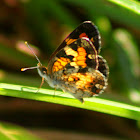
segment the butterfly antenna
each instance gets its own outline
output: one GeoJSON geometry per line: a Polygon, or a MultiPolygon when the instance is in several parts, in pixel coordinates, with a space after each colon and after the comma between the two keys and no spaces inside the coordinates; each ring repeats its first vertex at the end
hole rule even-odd
{"type": "Polygon", "coordinates": [[[35,69],[39,67],[37,66],[33,67],[23,68],[21,68],[21,71],[25,71],[31,69],[35,69]]]}
{"type": "Polygon", "coordinates": [[[21,71],[25,71],[31,69],[35,69],[39,67],[39,66],[43,66],[42,65],[39,59],[32,49],[27,42],[27,40],[25,43],[27,46],[31,51],[36,58],[37,62],[38,60],[38,65],[34,67],[22,68],[21,67],[21,71]]]}
{"type": "Polygon", "coordinates": [[[25,43],[27,46],[31,51],[34,55],[39,63],[42,65],[39,59],[32,49],[29,45],[27,41],[25,41],[25,43]]]}

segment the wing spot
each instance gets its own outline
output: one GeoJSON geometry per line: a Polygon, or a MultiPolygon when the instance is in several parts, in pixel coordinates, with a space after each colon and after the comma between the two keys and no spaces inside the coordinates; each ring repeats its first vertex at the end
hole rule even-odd
{"type": "Polygon", "coordinates": [[[72,39],[68,38],[65,40],[67,45],[69,45],[78,39],[72,39]]]}
{"type": "Polygon", "coordinates": [[[91,41],[92,42],[94,43],[94,40],[92,36],[91,41]]]}
{"type": "Polygon", "coordinates": [[[84,68],[87,66],[86,61],[86,54],[87,56],[86,50],[82,47],[78,46],[78,47],[77,51],[76,51],[69,47],[65,47],[64,49],[67,55],[69,55],[74,56],[73,60],[74,61],[70,63],[70,65],[76,67],[74,68],[78,68],[80,65],[83,69],[84,68]]]}
{"type": "Polygon", "coordinates": [[[96,59],[95,55],[91,54],[89,54],[88,57],[90,59],[96,59]]]}
{"type": "Polygon", "coordinates": [[[61,57],[54,63],[53,68],[53,72],[55,72],[59,71],[59,70],[64,68],[70,61],[70,59],[62,57],[61,57]]]}
{"type": "Polygon", "coordinates": [[[76,51],[69,47],[65,47],[64,49],[67,55],[70,55],[76,57],[78,56],[78,53],[76,51]]]}
{"type": "Polygon", "coordinates": [[[88,35],[85,33],[81,33],[79,36],[79,38],[86,37],[88,38],[88,35]]]}
{"type": "Polygon", "coordinates": [[[74,68],[79,68],[79,67],[76,62],[71,62],[70,65],[76,67],[74,68]]]}
{"type": "Polygon", "coordinates": [[[103,89],[103,85],[97,84],[94,86],[98,89],[103,89]]]}

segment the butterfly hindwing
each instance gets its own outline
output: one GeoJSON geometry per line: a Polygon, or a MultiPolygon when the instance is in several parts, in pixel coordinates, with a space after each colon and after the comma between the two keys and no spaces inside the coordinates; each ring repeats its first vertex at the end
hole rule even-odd
{"type": "Polygon", "coordinates": [[[105,77],[105,79],[108,79],[109,73],[109,69],[108,65],[106,61],[102,56],[98,55],[98,60],[99,64],[98,69],[105,77]]]}

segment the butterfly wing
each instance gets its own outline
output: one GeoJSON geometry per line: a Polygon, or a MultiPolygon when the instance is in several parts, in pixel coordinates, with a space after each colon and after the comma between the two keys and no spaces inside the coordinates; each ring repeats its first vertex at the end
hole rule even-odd
{"type": "MultiPolygon", "coordinates": [[[[98,70],[98,67],[103,67],[98,65],[98,64],[105,65],[104,61],[102,64],[102,57],[100,60],[101,63],[98,62],[98,57],[97,52],[93,44],[88,38],[83,38],[83,37],[78,39],[74,42],[68,45],[67,45],[58,52],[52,59],[49,64],[48,70],[50,73],[52,79],[54,79],[56,87],[64,90],[70,93],[76,98],[82,102],[83,102],[83,97],[90,97],[99,93],[103,90],[106,85],[105,73],[106,72],[102,73],[103,72],[98,70]]],[[[106,69],[106,67],[105,66],[102,68],[106,69]]]]}
{"type": "Polygon", "coordinates": [[[68,70],[73,69],[77,69],[82,68],[82,70],[87,67],[87,65],[96,69],[96,68],[98,64],[97,52],[91,41],[87,38],[82,37],[82,38],[77,39],[76,41],[70,44],[65,46],[65,47],[58,51],[50,61],[48,64],[48,74],[52,74],[64,68],[68,70]]]}
{"type": "Polygon", "coordinates": [[[54,52],[51,56],[49,60],[49,61],[54,57],[56,53],[67,45],[68,45],[75,41],[79,38],[85,37],[89,38],[89,39],[93,44],[98,54],[100,52],[101,46],[100,39],[100,35],[98,30],[96,26],[90,21],[86,21],[84,22],[77,27],[73,32],[69,34],[61,44],[54,52]]]}
{"type": "Polygon", "coordinates": [[[106,61],[102,56],[98,55],[98,63],[99,61],[98,69],[105,77],[106,80],[108,80],[109,74],[109,69],[108,65],[106,61]]]}

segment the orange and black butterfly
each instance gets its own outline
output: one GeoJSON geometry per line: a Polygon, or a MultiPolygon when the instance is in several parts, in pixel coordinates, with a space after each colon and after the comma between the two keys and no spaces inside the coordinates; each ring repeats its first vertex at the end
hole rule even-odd
{"type": "MultiPolygon", "coordinates": [[[[72,95],[81,102],[84,102],[83,98],[86,97],[91,97],[100,93],[103,92],[107,85],[107,82],[109,73],[109,69],[105,59],[103,59],[103,57],[99,55],[101,47],[100,35],[98,30],[96,26],[90,21],[86,21],[81,24],[70,34],[66,38],[62,43],[54,52],[50,58],[47,67],[43,66],[42,65],[38,58],[37,58],[39,62],[35,68],[37,68],[39,74],[42,78],[42,85],[44,80],[47,81],[50,86],[55,88],[59,88],[66,92],[70,93],[72,95]]],[[[31,68],[22,68],[23,71],[31,68]]]]}

